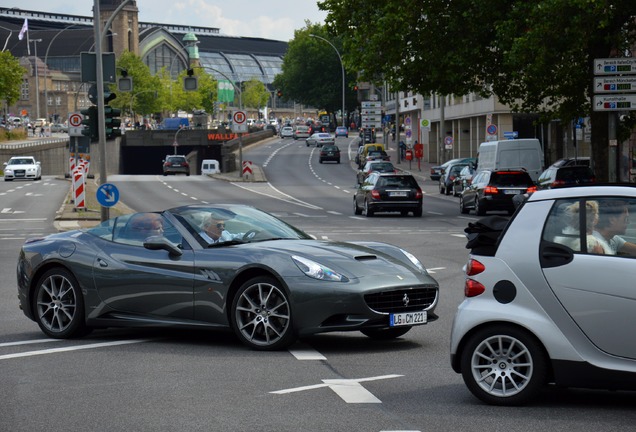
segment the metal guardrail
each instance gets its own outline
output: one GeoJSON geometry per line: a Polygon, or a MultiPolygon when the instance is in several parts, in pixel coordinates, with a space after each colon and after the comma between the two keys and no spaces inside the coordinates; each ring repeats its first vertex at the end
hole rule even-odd
{"type": "Polygon", "coordinates": [[[0,149],[8,149],[23,148],[39,146],[49,144],[55,144],[63,142],[69,142],[71,138],[51,138],[49,139],[43,139],[24,141],[7,142],[7,143],[0,144],[0,149]]]}

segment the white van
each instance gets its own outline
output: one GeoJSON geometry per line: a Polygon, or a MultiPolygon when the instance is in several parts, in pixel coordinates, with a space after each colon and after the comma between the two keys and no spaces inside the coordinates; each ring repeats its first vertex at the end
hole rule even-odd
{"type": "Polygon", "coordinates": [[[523,169],[527,171],[532,180],[536,182],[544,167],[544,157],[541,145],[538,139],[514,139],[510,140],[505,140],[493,141],[481,143],[479,147],[477,171],[488,170],[515,169],[523,169]]]}
{"type": "Polygon", "coordinates": [[[216,160],[211,160],[207,159],[202,161],[201,168],[201,174],[204,175],[220,173],[219,162],[216,160]]]}

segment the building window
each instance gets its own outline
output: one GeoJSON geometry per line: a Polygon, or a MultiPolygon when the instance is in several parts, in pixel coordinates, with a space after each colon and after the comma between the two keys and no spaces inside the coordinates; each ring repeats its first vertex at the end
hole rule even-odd
{"type": "Polygon", "coordinates": [[[52,106],[53,104],[53,99],[50,95],[47,99],[47,104],[48,106],[52,106]]]}
{"type": "Polygon", "coordinates": [[[58,96],[55,98],[55,102],[56,106],[61,106],[61,98],[62,97],[58,96]]]}
{"type": "Polygon", "coordinates": [[[27,79],[24,79],[21,86],[21,100],[29,100],[29,83],[27,79]]]}

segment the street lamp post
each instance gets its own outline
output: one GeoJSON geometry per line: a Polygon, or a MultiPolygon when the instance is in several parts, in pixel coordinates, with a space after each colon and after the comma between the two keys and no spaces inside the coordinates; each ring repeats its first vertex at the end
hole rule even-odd
{"type": "Polygon", "coordinates": [[[48,103],[48,81],[47,83],[48,75],[48,66],[47,61],[50,48],[54,40],[62,33],[68,29],[77,26],[73,24],[59,31],[50,41],[47,48],[44,59],[45,69],[44,93],[45,101],[45,110],[47,122],[49,120],[48,103]]]}
{"type": "Polygon", "coordinates": [[[40,114],[39,91],[39,84],[38,67],[37,60],[38,62],[37,49],[37,43],[42,42],[42,39],[29,39],[28,41],[29,43],[34,42],[35,55],[34,60],[35,73],[36,95],[36,118],[40,118],[40,114]]]}
{"type": "MultiPolygon", "coordinates": [[[[219,70],[209,66],[201,66],[199,67],[204,69],[204,70],[208,69],[218,73],[230,82],[234,88],[238,92],[239,98],[239,110],[243,111],[242,97],[242,93],[240,88],[235,84],[233,80],[224,73],[219,70]]],[[[239,172],[241,172],[243,159],[242,152],[243,143],[242,142],[242,136],[243,135],[239,134],[239,172]]]]}
{"type": "Polygon", "coordinates": [[[320,39],[326,42],[335,50],[337,55],[340,62],[342,73],[342,126],[345,126],[345,72],[344,67],[340,53],[337,49],[331,42],[324,38],[317,35],[311,34],[308,36],[320,39]]]}

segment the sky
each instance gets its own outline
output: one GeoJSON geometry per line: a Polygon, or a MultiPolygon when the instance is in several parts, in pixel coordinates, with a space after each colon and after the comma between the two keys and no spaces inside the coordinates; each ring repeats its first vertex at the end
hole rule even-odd
{"type": "MultiPolygon", "coordinates": [[[[305,20],[323,24],[327,13],[318,9],[317,0],[269,0],[265,1],[251,0],[136,0],[140,21],[219,28],[221,35],[259,37],[289,42],[294,36],[294,30],[305,28],[305,20]]],[[[93,0],[10,0],[2,7],[86,16],[92,16],[93,0]]]]}

